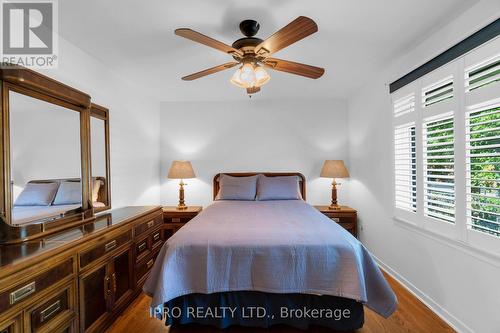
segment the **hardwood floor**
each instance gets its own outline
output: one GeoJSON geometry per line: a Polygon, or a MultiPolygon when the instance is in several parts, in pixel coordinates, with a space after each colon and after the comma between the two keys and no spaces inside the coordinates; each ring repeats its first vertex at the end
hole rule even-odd
{"type": "MultiPolygon", "coordinates": [[[[360,333],[404,332],[427,333],[429,332],[438,333],[456,332],[396,281],[390,277],[386,275],[389,282],[397,296],[399,301],[397,310],[389,319],[384,319],[365,307],[365,324],[363,328],[355,332],[360,333]]],[[[131,332],[164,333],[216,333],[220,332],[231,333],[262,333],[266,332],[273,333],[290,333],[311,332],[318,333],[327,332],[332,333],[332,330],[317,328],[312,328],[307,331],[300,330],[282,326],[277,326],[270,329],[260,329],[236,327],[224,330],[220,330],[212,327],[188,327],[180,328],[176,327],[170,328],[166,327],[162,321],[149,317],[149,312],[150,298],[142,294],[115,322],[107,332],[110,333],[131,332]]]]}

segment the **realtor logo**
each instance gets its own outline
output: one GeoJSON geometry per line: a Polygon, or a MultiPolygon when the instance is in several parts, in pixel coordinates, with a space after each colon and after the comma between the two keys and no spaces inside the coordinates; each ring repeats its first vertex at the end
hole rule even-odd
{"type": "Polygon", "coordinates": [[[57,47],[57,2],[53,1],[7,1],[3,0],[1,7],[1,16],[2,20],[1,29],[1,51],[3,67],[7,64],[18,65],[35,68],[55,68],[57,65],[57,57],[56,53],[57,47]]]}

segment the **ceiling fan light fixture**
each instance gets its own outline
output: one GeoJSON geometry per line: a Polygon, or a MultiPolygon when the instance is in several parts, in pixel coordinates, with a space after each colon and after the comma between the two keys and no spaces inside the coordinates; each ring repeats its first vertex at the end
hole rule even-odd
{"type": "Polygon", "coordinates": [[[241,67],[240,71],[240,75],[239,77],[241,81],[245,86],[247,88],[254,86],[256,82],[256,77],[254,67],[251,63],[246,63],[241,67]]]}
{"type": "Polygon", "coordinates": [[[230,82],[237,86],[241,88],[247,89],[249,88],[260,87],[267,83],[270,79],[270,77],[266,70],[262,67],[258,65],[254,65],[251,63],[246,63],[238,69],[236,71],[231,78],[230,82]]]}
{"type": "Polygon", "coordinates": [[[260,66],[258,66],[255,70],[256,81],[255,85],[256,87],[260,87],[267,83],[270,79],[270,76],[264,68],[260,66]]]}

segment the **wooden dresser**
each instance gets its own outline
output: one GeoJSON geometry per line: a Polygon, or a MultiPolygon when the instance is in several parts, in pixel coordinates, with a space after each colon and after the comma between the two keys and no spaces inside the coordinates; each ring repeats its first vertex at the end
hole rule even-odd
{"type": "Polygon", "coordinates": [[[140,292],[143,284],[165,239],[163,224],[163,213],[161,207],[127,207],[100,214],[89,223],[47,237],[18,244],[0,246],[0,333],[41,332],[103,332],[140,292]]]}
{"type": "Polygon", "coordinates": [[[327,207],[329,206],[313,206],[317,209],[322,213],[327,216],[334,221],[339,224],[348,231],[355,237],[357,238],[358,233],[357,218],[357,211],[351,207],[345,206],[340,206],[340,209],[336,210],[332,210],[327,207]]]}

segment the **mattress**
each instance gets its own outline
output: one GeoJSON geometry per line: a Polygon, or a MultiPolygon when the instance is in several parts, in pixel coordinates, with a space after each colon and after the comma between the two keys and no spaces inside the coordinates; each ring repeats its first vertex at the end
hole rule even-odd
{"type": "Polygon", "coordinates": [[[336,296],[351,299],[362,303],[386,318],[395,310],[397,302],[396,297],[370,254],[363,245],[344,229],[302,200],[286,200],[282,201],[216,201],[184,226],[165,243],[144,286],[144,292],[152,297],[152,307],[162,307],[164,303],[181,296],[196,293],[207,294],[234,291],[257,291],[269,293],[295,293],[336,296]]]}
{"type": "Polygon", "coordinates": [[[81,204],[75,204],[71,205],[63,205],[41,206],[14,206],[12,210],[12,223],[18,225],[22,225],[36,220],[52,218],[58,217],[67,212],[81,207],[81,204]]]}

